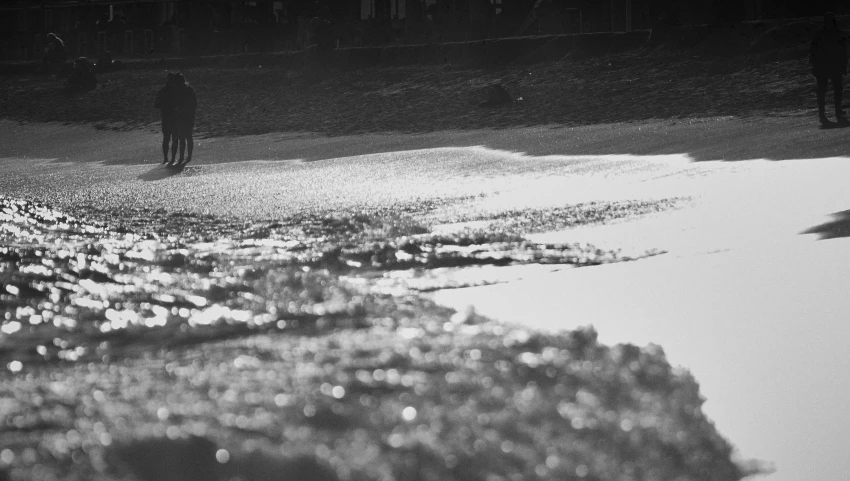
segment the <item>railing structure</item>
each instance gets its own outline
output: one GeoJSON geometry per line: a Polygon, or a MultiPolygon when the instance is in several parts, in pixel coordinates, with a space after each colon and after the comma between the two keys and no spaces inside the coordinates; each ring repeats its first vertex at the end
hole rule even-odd
{"type": "MultiPolygon", "coordinates": [[[[114,58],[133,58],[186,56],[295,51],[303,49],[303,28],[312,17],[283,16],[271,23],[223,23],[217,18],[216,25],[188,16],[188,21],[172,18],[164,24],[156,25],[172,11],[164,11],[154,19],[136,18],[129,23],[110,21],[106,29],[102,23],[63,28],[55,25],[72,25],[80,16],[73,11],[74,6],[95,5],[104,10],[108,5],[140,5],[160,3],[188,11],[181,6],[206,4],[195,0],[161,2],[165,0],[50,0],[28,1],[0,0],[0,61],[40,60],[44,52],[49,23],[64,41],[68,59],[78,56],[96,57],[107,49],[114,58]],[[43,17],[39,22],[11,21],[13,8],[8,5],[25,5],[28,10],[16,7],[18,17],[24,18],[33,11],[40,11],[43,17]]],[[[470,22],[470,12],[458,10],[449,14],[433,15],[420,12],[415,17],[362,19],[356,13],[332,20],[334,43],[338,48],[424,44],[499,38],[515,35],[549,35],[611,31],[631,31],[632,27],[646,29],[657,26],[646,7],[652,1],[614,0],[573,0],[558,2],[535,0],[492,0],[496,11],[513,7],[490,19],[487,25],[470,22]]],[[[693,11],[683,23],[688,25],[709,14],[700,6],[699,15],[693,11]]],[[[762,15],[762,9],[751,8],[747,15],[762,15]]],[[[712,0],[702,0],[692,4],[713,5],[712,0]]],[[[850,12],[850,2],[846,2],[844,10],[850,12]]],[[[227,0],[221,0],[215,5],[227,5],[227,0]]],[[[733,0],[752,3],[757,0],[733,0]]],[[[687,10],[682,2],[678,10],[687,10]]]]}

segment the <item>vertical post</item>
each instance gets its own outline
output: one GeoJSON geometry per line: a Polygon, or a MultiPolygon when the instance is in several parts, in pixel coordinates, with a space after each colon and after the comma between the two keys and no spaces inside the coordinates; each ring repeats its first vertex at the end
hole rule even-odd
{"type": "Polygon", "coordinates": [[[632,31],[633,27],[632,18],[633,13],[632,12],[632,0],[625,0],[626,5],[625,6],[626,21],[625,22],[625,29],[628,33],[628,31],[632,31]]]}

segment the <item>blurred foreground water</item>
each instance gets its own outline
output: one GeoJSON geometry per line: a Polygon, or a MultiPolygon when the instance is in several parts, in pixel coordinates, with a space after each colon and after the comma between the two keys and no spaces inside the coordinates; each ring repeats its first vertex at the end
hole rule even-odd
{"type": "Polygon", "coordinates": [[[90,360],[147,349],[150,344],[162,346],[228,336],[253,329],[281,329],[313,326],[319,321],[360,325],[387,296],[373,295],[376,286],[387,292],[390,283],[399,294],[411,287],[429,290],[459,285],[429,274],[438,268],[526,263],[589,265],[620,260],[616,254],[588,246],[532,244],[515,235],[498,232],[476,232],[453,235],[432,235],[410,220],[371,216],[361,213],[343,217],[316,217],[249,223],[200,215],[153,210],[119,216],[111,225],[83,220],[34,202],[0,197],[0,258],[3,306],[0,349],[15,365],[42,360],[90,360]],[[409,272],[403,276],[387,274],[392,271],[409,272]]]}
{"type": "Polygon", "coordinates": [[[601,346],[592,330],[546,334],[494,323],[471,312],[457,313],[429,302],[415,292],[458,285],[438,269],[527,263],[581,266],[624,260],[591,246],[533,244],[510,232],[487,229],[440,236],[404,217],[363,212],[252,223],[155,209],[121,213],[83,212],[70,215],[32,201],[0,197],[0,474],[15,479],[331,479],[739,479],[747,471],[730,460],[731,448],[702,414],[698,385],[686,371],[671,369],[659,347],[601,346]]]}

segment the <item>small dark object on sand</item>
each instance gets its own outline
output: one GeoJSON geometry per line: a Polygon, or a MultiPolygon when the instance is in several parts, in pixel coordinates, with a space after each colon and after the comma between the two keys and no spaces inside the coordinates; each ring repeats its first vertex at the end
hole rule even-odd
{"type": "Polygon", "coordinates": [[[505,88],[500,84],[496,84],[486,87],[488,100],[478,105],[484,107],[498,106],[503,105],[512,101],[512,99],[505,88]]]}

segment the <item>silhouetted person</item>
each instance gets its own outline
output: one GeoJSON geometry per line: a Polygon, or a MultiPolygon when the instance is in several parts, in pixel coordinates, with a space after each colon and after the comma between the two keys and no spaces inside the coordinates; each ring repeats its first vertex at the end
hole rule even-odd
{"type": "Polygon", "coordinates": [[[176,127],[179,140],[180,152],[179,162],[184,164],[184,154],[188,145],[188,154],[185,158],[185,163],[191,162],[193,150],[193,133],[197,103],[196,93],[193,88],[185,81],[185,77],[181,74],[175,74],[176,110],[176,127]]]}
{"type": "Polygon", "coordinates": [[[824,28],[816,34],[810,46],[810,62],[812,66],[812,72],[817,80],[817,98],[819,113],[819,118],[822,123],[828,123],[825,111],[825,99],[828,80],[832,82],[834,93],[835,111],[838,121],[845,121],[844,113],[842,109],[843,77],[847,70],[847,42],[843,33],[838,27],[834,13],[827,13],[824,17],[824,28]]]}
{"type": "Polygon", "coordinates": [[[64,43],[59,37],[52,33],[47,33],[47,42],[48,44],[47,51],[43,57],[43,61],[46,65],[57,64],[64,64],[67,58],[64,43]]]}
{"type": "Polygon", "coordinates": [[[95,75],[93,74],[91,65],[85,57],[78,57],[75,61],[70,75],[65,83],[67,89],[72,92],[91,90],[95,88],[97,83],[95,75]]]}
{"type": "Polygon", "coordinates": [[[169,146],[171,151],[171,163],[175,161],[178,146],[177,123],[176,113],[177,103],[176,74],[168,72],[166,85],[159,90],[156,97],[154,108],[160,109],[163,139],[162,137],[162,142],[163,164],[168,163],[169,157],[168,158],[169,146]]]}

